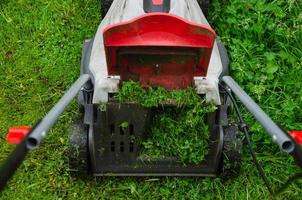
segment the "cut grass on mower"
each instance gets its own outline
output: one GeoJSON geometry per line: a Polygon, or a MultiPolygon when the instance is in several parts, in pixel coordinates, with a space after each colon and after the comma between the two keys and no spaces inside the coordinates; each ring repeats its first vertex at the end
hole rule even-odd
{"type": "Polygon", "coordinates": [[[184,164],[198,164],[203,161],[208,151],[209,133],[208,126],[205,122],[206,115],[210,112],[214,112],[216,110],[216,106],[211,104],[206,105],[205,100],[198,96],[193,88],[189,88],[185,90],[175,90],[168,92],[163,87],[153,88],[150,87],[146,89],[142,88],[138,83],[130,81],[131,82],[124,82],[121,87],[117,97],[121,103],[137,103],[145,107],[162,110],[156,114],[151,125],[151,130],[146,141],[142,141],[142,149],[140,155],[141,159],[150,161],[163,159],[165,157],[174,157],[179,159],[184,164]]]}
{"type": "MultiPolygon", "coordinates": [[[[8,127],[19,125],[32,125],[56,103],[58,99],[79,75],[80,67],[81,47],[84,39],[92,37],[101,19],[97,0],[34,0],[0,0],[0,7],[0,114],[0,161],[4,160],[13,147],[6,144],[5,138],[8,127]]],[[[301,110],[302,100],[302,0],[251,0],[247,1],[237,0],[213,0],[211,5],[209,19],[213,27],[228,49],[231,61],[232,75],[272,118],[287,130],[302,130],[302,114],[301,110]]],[[[73,179],[68,172],[67,149],[69,128],[78,111],[78,107],[74,103],[61,118],[39,150],[33,152],[22,165],[4,192],[0,194],[0,200],[37,199],[173,199],[271,199],[269,194],[252,162],[252,158],[244,148],[241,175],[234,179],[225,182],[219,178],[214,179],[186,178],[153,178],[137,179],[131,178],[73,179]]],[[[292,174],[297,171],[294,162],[275,145],[260,126],[248,113],[244,115],[247,122],[259,160],[274,188],[280,186],[292,174]]],[[[298,181],[276,199],[301,200],[301,181],[298,181]]]]}

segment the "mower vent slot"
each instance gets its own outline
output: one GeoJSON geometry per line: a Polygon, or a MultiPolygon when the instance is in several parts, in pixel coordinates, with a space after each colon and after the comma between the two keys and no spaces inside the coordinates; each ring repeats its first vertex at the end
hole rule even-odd
{"type": "Polygon", "coordinates": [[[133,124],[130,124],[129,129],[129,131],[130,135],[134,135],[134,128],[133,124]]]}
{"type": "Polygon", "coordinates": [[[124,129],[122,128],[124,127],[120,127],[120,135],[124,135],[125,133],[124,129]]]}
{"type": "Polygon", "coordinates": [[[134,152],[134,142],[130,142],[129,148],[129,152],[132,152],[130,153],[134,152]]]}
{"type": "Polygon", "coordinates": [[[115,131],[115,128],[114,124],[111,124],[110,127],[110,131],[111,135],[113,135],[115,131]]]}
{"type": "Polygon", "coordinates": [[[115,143],[116,142],[112,141],[110,146],[111,150],[111,152],[115,152],[115,143]]]}
{"type": "Polygon", "coordinates": [[[120,142],[120,152],[124,152],[124,142],[120,142]]]}

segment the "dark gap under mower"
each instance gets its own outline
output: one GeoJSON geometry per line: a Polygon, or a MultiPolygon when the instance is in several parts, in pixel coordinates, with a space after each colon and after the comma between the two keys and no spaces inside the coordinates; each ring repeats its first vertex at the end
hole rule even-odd
{"type": "Polygon", "coordinates": [[[293,156],[300,167],[302,166],[301,145],[302,132],[296,131],[289,134],[276,125],[264,112],[239,86],[229,75],[229,62],[226,49],[216,36],[205,17],[208,11],[209,0],[180,0],[176,1],[166,0],[102,0],[101,5],[101,10],[104,17],[94,38],[85,41],[82,55],[81,74],[79,78],[46,116],[32,128],[27,127],[11,128],[8,137],[8,142],[19,144],[11,155],[0,169],[0,190],[4,188],[7,182],[25,158],[28,152],[38,147],[56,121],[65,109],[76,96],[81,109],[78,119],[71,126],[69,155],[70,169],[73,174],[81,176],[91,175],[96,176],[204,176],[210,177],[238,175],[240,168],[242,141],[243,132],[255,163],[270,192],[273,192],[267,180],[252,148],[246,125],[243,120],[236,103],[235,95],[240,101],[264,128],[281,150],[293,156]],[[154,114],[154,110],[135,104],[121,104],[114,98],[119,89],[121,82],[130,80],[138,82],[144,87],[163,87],[169,91],[176,89],[196,88],[196,93],[216,105],[218,109],[214,112],[209,114],[206,119],[210,133],[209,151],[204,161],[197,165],[184,165],[175,158],[167,158],[156,161],[145,160],[139,159],[140,145],[137,141],[141,141],[148,137],[148,130],[154,114]],[[234,108],[238,116],[238,122],[231,124],[228,119],[230,108],[234,108]],[[122,129],[119,125],[126,121],[129,125],[127,129],[122,129]],[[135,135],[136,141],[131,140],[135,135]]]}

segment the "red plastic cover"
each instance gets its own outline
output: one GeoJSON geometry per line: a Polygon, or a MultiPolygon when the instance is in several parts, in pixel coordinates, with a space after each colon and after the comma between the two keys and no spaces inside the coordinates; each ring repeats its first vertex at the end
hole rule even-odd
{"type": "Polygon", "coordinates": [[[302,145],[302,130],[298,130],[300,131],[291,131],[290,134],[295,141],[299,144],[302,145]]]}
{"type": "Polygon", "coordinates": [[[23,126],[21,127],[14,127],[10,128],[7,136],[7,143],[10,144],[18,144],[22,142],[25,136],[29,133],[32,128],[33,127],[23,126]]]}
{"type": "Polygon", "coordinates": [[[193,84],[193,76],[206,76],[214,42],[216,37],[215,31],[208,26],[193,23],[174,15],[163,13],[150,13],[126,22],[117,24],[107,27],[104,31],[104,42],[105,46],[108,70],[109,75],[120,75],[122,80],[134,80],[140,81],[143,86],[158,85],[162,86],[169,90],[179,88],[185,88],[193,84]]]}

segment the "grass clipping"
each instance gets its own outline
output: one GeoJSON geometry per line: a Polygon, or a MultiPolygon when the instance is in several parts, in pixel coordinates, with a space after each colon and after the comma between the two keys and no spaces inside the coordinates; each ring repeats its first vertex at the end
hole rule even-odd
{"type": "Polygon", "coordinates": [[[204,160],[205,157],[208,152],[209,134],[209,130],[208,126],[205,122],[205,118],[208,113],[216,110],[216,106],[212,104],[206,104],[204,99],[200,98],[193,88],[189,88],[185,90],[176,90],[169,92],[161,87],[143,89],[138,83],[130,81],[131,82],[124,82],[118,94],[118,98],[121,103],[138,103],[144,107],[153,108],[161,108],[154,118],[151,127],[151,132],[146,140],[142,142],[142,147],[140,154],[140,158],[146,160],[158,160],[167,157],[175,157],[185,164],[197,164],[204,160]],[[175,106],[163,106],[168,104],[172,104],[175,106]]]}

